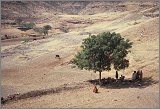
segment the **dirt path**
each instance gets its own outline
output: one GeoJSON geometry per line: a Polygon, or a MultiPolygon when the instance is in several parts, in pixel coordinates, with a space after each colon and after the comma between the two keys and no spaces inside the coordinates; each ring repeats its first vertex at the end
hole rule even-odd
{"type": "Polygon", "coordinates": [[[158,95],[158,91],[154,91],[154,90],[148,88],[142,89],[137,88],[117,89],[109,89],[99,88],[99,93],[97,94],[93,93],[92,90],[93,86],[87,86],[84,88],[66,91],[61,91],[64,93],[60,93],[47,95],[40,97],[26,99],[4,105],[1,107],[14,107],[19,108],[17,107],[26,108],[31,108],[29,107],[35,108],[33,107],[40,108],[83,108],[81,107],[86,108],[116,108],[120,107],[125,108],[152,108],[159,107],[158,103],[159,103],[158,95]]]}

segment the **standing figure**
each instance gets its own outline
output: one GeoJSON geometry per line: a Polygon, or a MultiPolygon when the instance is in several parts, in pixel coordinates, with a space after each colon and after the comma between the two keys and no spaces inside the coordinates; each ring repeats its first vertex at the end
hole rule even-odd
{"type": "Polygon", "coordinates": [[[98,90],[95,84],[93,90],[94,93],[98,93],[98,90]]]}
{"type": "Polygon", "coordinates": [[[116,75],[115,76],[117,80],[118,78],[118,71],[116,71],[116,75]]]}
{"type": "Polygon", "coordinates": [[[139,80],[142,81],[143,76],[142,69],[139,74],[139,80]]]}
{"type": "Polygon", "coordinates": [[[137,74],[135,70],[134,73],[132,75],[132,81],[135,81],[137,76],[137,74]]]}
{"type": "Polygon", "coordinates": [[[136,80],[139,80],[139,76],[140,72],[139,70],[137,71],[136,80]]]}

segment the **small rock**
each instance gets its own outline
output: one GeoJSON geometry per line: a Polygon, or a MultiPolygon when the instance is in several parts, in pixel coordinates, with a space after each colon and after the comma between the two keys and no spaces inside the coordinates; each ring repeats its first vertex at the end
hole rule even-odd
{"type": "Polygon", "coordinates": [[[116,98],[114,101],[118,101],[116,98]]]}
{"type": "Polygon", "coordinates": [[[137,96],[137,100],[138,99],[141,97],[137,96]]]}

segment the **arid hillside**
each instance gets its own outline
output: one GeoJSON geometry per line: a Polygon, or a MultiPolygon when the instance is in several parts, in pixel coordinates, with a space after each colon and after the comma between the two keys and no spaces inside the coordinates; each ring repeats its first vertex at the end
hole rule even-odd
{"type": "Polygon", "coordinates": [[[1,13],[2,19],[6,19],[13,20],[16,18],[21,17],[19,18],[29,19],[40,18],[48,17],[48,15],[53,15],[51,16],[63,14],[76,15],[90,15],[99,13],[110,12],[115,12],[134,11],[145,11],[142,13],[151,12],[155,14],[159,14],[153,12],[158,12],[158,1],[142,2],[132,2],[114,1],[105,1],[101,2],[89,1],[69,1],[71,2],[65,1],[42,1],[44,2],[36,1],[12,1],[6,2],[8,1],[3,1],[2,4],[2,15],[1,13]]]}
{"type": "MultiPolygon", "coordinates": [[[[158,97],[159,89],[158,83],[159,83],[159,18],[159,6],[158,2],[149,1],[143,2],[126,2],[119,1],[101,2],[93,2],[89,1],[83,2],[70,2],[46,1],[42,2],[34,1],[3,1],[1,4],[1,16],[2,20],[1,25],[1,77],[2,97],[9,99],[9,102],[1,105],[4,107],[21,108],[19,107],[29,108],[33,107],[50,108],[75,107],[79,108],[83,107],[90,108],[96,107],[107,108],[118,108],[116,107],[125,108],[155,108],[159,107],[159,101],[158,97]],[[124,75],[126,79],[131,79],[133,71],[141,69],[143,72],[143,85],[131,85],[117,88],[113,87],[105,88],[98,86],[99,93],[96,94],[92,92],[93,84],[86,81],[91,80],[98,79],[98,74],[91,71],[81,70],[73,67],[69,62],[80,49],[83,39],[89,37],[89,34],[96,35],[103,32],[109,32],[107,31],[120,33],[123,38],[131,40],[133,42],[133,46],[130,50],[131,52],[126,56],[129,60],[129,67],[124,70],[119,70],[119,75],[124,75]],[[19,18],[26,22],[34,22],[37,27],[42,27],[45,25],[49,25],[53,28],[48,31],[48,35],[44,35],[34,31],[34,28],[24,31],[20,30],[17,25],[14,24],[15,20],[19,18]],[[60,59],[54,58],[58,54],[62,58],[60,59]],[[43,93],[42,95],[36,96],[32,96],[33,92],[36,95],[43,93]],[[36,37],[31,37],[32,33],[36,35],[36,37]],[[54,93],[54,91],[58,91],[58,93],[54,93]]],[[[113,68],[110,72],[104,71],[102,73],[102,78],[106,78],[110,77],[115,78],[115,71],[113,68]]]]}
{"type": "MultiPolygon", "coordinates": [[[[151,2],[126,2],[118,1],[94,2],[88,1],[84,2],[76,1],[69,2],[57,1],[46,1],[42,2],[38,1],[8,1],[3,1],[1,4],[1,20],[2,28],[8,28],[1,32],[1,37],[5,35],[6,34],[11,34],[15,36],[9,36],[12,37],[21,37],[24,32],[18,30],[15,25],[9,25],[14,23],[16,19],[21,19],[26,22],[32,22],[36,23],[37,27],[42,26],[46,24],[50,24],[53,27],[52,30],[54,34],[58,33],[71,31],[75,29],[83,28],[92,24],[97,24],[98,22],[114,20],[120,18],[125,14],[125,15],[129,14],[126,17],[126,21],[128,19],[136,20],[143,16],[144,17],[158,17],[159,13],[158,2],[154,1],[155,2],[149,1],[151,2]],[[102,20],[102,18],[98,18],[97,14],[103,13],[107,13],[111,13],[110,15],[112,16],[104,16],[102,20]],[[112,17],[114,15],[114,13],[118,14],[120,15],[112,17]],[[83,18],[77,17],[76,15],[82,16],[83,14],[83,18]],[[16,33],[12,32],[12,30],[17,32],[16,33]]],[[[26,33],[30,34],[35,32],[34,31],[29,31],[26,33]]]]}

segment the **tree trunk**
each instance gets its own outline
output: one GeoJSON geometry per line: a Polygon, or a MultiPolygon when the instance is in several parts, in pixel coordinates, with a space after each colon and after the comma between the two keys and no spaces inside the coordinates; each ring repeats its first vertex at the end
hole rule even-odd
{"type": "Polygon", "coordinates": [[[101,72],[99,72],[99,83],[101,86],[101,72]]]}

